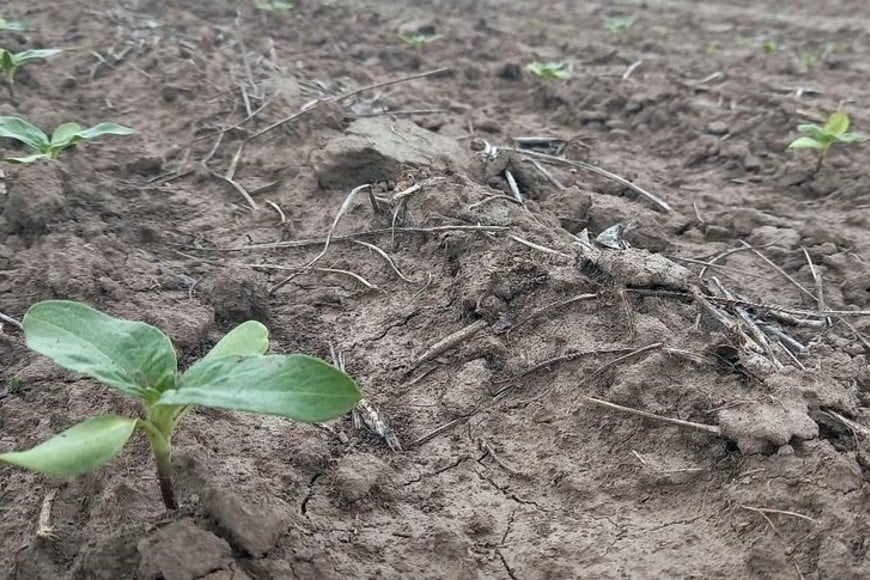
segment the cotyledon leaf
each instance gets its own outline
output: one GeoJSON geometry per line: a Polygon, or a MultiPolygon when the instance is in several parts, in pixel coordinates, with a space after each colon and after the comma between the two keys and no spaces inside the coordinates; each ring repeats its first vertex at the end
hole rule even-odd
{"type": "Polygon", "coordinates": [[[114,415],[100,415],[86,420],[28,450],[0,454],[0,460],[30,470],[58,477],[71,477],[95,470],[118,455],[137,426],[137,419],[114,415]]]}
{"type": "Polygon", "coordinates": [[[196,364],[183,374],[176,388],[163,392],[156,405],[192,405],[277,415],[305,422],[320,422],[334,419],[351,410],[362,396],[351,378],[339,369],[319,359],[305,355],[236,356],[218,357],[196,364]]]}
{"type": "Polygon", "coordinates": [[[250,320],[239,325],[224,336],[206,355],[200,362],[211,359],[227,356],[238,355],[242,356],[257,355],[263,355],[269,347],[269,337],[268,330],[261,322],[250,320]]]}
{"type": "Polygon", "coordinates": [[[832,113],[827,120],[824,126],[824,131],[832,135],[837,136],[845,134],[849,128],[850,122],[848,115],[842,111],[838,110],[832,113]]]}
{"type": "Polygon", "coordinates": [[[142,397],[147,389],[163,390],[172,387],[177,366],[176,355],[170,339],[159,329],[144,323],[113,318],[84,304],[68,301],[54,300],[37,303],[28,310],[22,321],[27,347],[48,357],[64,368],[87,375],[130,395],[142,397]]]}
{"type": "Polygon", "coordinates": [[[5,116],[0,117],[0,137],[12,138],[22,142],[32,148],[42,152],[46,151],[49,145],[48,136],[40,129],[27,121],[17,117],[5,116]]]}

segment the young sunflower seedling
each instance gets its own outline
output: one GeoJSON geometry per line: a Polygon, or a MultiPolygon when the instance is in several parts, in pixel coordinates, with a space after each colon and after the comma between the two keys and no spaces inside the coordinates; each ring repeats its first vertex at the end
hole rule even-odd
{"type": "Polygon", "coordinates": [[[268,2],[259,2],[255,5],[258,9],[270,12],[274,14],[281,14],[290,11],[295,6],[291,3],[280,0],[273,0],[268,2]]]}
{"type": "Polygon", "coordinates": [[[625,33],[632,27],[636,20],[636,16],[625,16],[623,17],[610,17],[605,19],[604,26],[609,32],[615,35],[620,35],[625,33]]]}
{"type": "Polygon", "coordinates": [[[171,480],[172,435],[182,419],[196,406],[269,414],[312,423],[332,420],[350,411],[362,397],[353,380],[340,370],[319,359],[304,355],[264,355],[268,348],[268,330],[256,320],[242,323],[226,335],[202,358],[182,373],[178,372],[175,350],[169,338],[157,328],[144,323],[113,318],[86,305],[67,301],[45,301],[33,305],[24,316],[22,323],[28,347],[67,369],[89,376],[108,386],[140,400],[143,412],[139,418],[113,414],[97,415],[28,450],[0,454],[0,461],[57,477],[71,477],[97,469],[117,456],[138,427],[150,443],[154,455],[162,498],[167,510],[178,506],[171,480]]]}
{"type": "Polygon", "coordinates": [[[444,36],[440,34],[427,34],[419,33],[408,35],[400,32],[397,36],[401,41],[408,45],[413,47],[416,51],[421,52],[425,47],[431,43],[440,39],[444,36]]]}
{"type": "Polygon", "coordinates": [[[0,136],[15,139],[25,144],[37,152],[23,157],[8,157],[6,161],[17,163],[29,163],[42,159],[56,159],[63,150],[72,146],[83,140],[88,140],[107,135],[129,135],[134,133],[133,129],[113,123],[101,123],[84,130],[79,124],[72,122],[59,125],[49,138],[47,134],[37,127],[22,119],[15,117],[0,117],[0,136]]]}
{"type": "Polygon", "coordinates": [[[815,172],[819,171],[830,147],[835,143],[852,144],[859,143],[869,140],[866,135],[859,133],[849,133],[850,120],[847,114],[839,109],[832,113],[822,127],[816,124],[800,124],[797,129],[803,136],[795,140],[789,145],[789,149],[812,149],[818,151],[818,157],[815,172]]]}
{"type": "Polygon", "coordinates": [[[526,69],[533,74],[539,77],[546,79],[568,80],[572,78],[571,68],[566,62],[548,62],[544,63],[538,62],[533,62],[526,65],[526,69]]]}
{"type": "Polygon", "coordinates": [[[30,50],[14,53],[8,50],[0,48],[0,65],[4,72],[5,78],[10,95],[14,98],[14,80],[17,70],[22,66],[27,63],[39,60],[44,60],[63,52],[63,49],[48,49],[30,50]]]}
{"type": "Polygon", "coordinates": [[[25,23],[9,21],[2,18],[0,18],[0,31],[14,31],[19,32],[28,31],[29,27],[25,23]]]}

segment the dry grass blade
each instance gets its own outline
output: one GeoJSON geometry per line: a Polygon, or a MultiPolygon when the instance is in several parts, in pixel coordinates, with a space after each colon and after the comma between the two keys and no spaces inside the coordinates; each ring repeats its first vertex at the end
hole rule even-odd
{"type": "MultiPolygon", "coordinates": [[[[806,248],[801,247],[808,264],[815,286],[816,292],[815,296],[817,303],[819,312],[826,310],[826,306],[824,298],[824,290],[823,281],[821,277],[818,273],[809,253],[806,248]]],[[[826,317],[825,321],[828,326],[832,325],[832,321],[826,317]]]]}
{"type": "Polygon", "coordinates": [[[617,182],[625,186],[646,199],[667,213],[672,213],[674,210],[669,204],[657,196],[626,179],[602,168],[585,162],[567,159],[547,154],[522,149],[508,148],[499,148],[504,150],[527,156],[535,157],[555,163],[563,164],[587,171],[617,182]]]}
{"type": "Polygon", "coordinates": [[[309,262],[298,271],[280,281],[269,290],[269,294],[272,294],[285,285],[308,268],[310,268],[316,263],[325,255],[329,248],[333,233],[341,219],[351,206],[357,194],[366,189],[371,189],[371,184],[363,184],[353,189],[346,197],[334,219],[327,233],[325,240],[323,249],[309,262]]]}
{"type": "Polygon", "coordinates": [[[235,189],[244,199],[252,211],[256,211],[260,208],[255,201],[247,191],[238,182],[231,178],[213,171],[209,169],[210,174],[214,177],[223,181],[235,189]]]}
{"type": "Polygon", "coordinates": [[[508,183],[510,189],[515,199],[522,205],[524,205],[524,201],[516,180],[512,174],[509,169],[505,169],[504,175],[508,183]]]}
{"type": "MultiPolygon", "coordinates": [[[[496,233],[509,230],[509,226],[481,225],[449,225],[445,226],[419,227],[407,227],[387,228],[349,233],[341,236],[330,236],[330,242],[352,242],[359,238],[366,237],[373,237],[388,234],[395,232],[407,234],[422,233],[440,233],[457,231],[462,232],[473,232],[496,233]]],[[[326,238],[317,238],[271,242],[234,247],[213,248],[189,247],[189,249],[204,252],[239,252],[255,250],[266,250],[286,248],[300,248],[321,245],[326,242],[326,238]]]]}
{"type": "MultiPolygon", "coordinates": [[[[800,291],[815,302],[818,298],[775,263],[755,248],[743,240],[739,240],[739,243],[746,249],[751,252],[775,270],[782,276],[796,287],[800,291]]],[[[819,311],[823,310],[821,307],[819,311]]]]}
{"type": "Polygon", "coordinates": [[[740,507],[744,509],[762,514],[777,514],[784,515],[801,519],[814,523],[818,523],[818,520],[808,516],[796,512],[776,509],[741,505],[740,507]]]}
{"type": "Polygon", "coordinates": [[[292,121],[316,108],[320,102],[339,102],[353,97],[364,92],[410,81],[447,72],[451,69],[448,68],[440,68],[411,75],[396,79],[375,83],[338,95],[315,100],[305,104],[300,110],[278,121],[271,124],[265,128],[250,136],[245,142],[249,142],[287,123],[292,121]]]}
{"type": "Polygon", "coordinates": [[[581,301],[594,299],[599,297],[598,293],[583,293],[567,299],[555,302],[545,306],[533,312],[528,316],[515,324],[505,332],[509,334],[518,328],[526,324],[542,314],[554,309],[561,308],[572,304],[581,301]]]}
{"type": "Polygon", "coordinates": [[[356,406],[352,411],[353,415],[354,424],[358,429],[363,425],[383,439],[393,452],[399,452],[403,450],[396,436],[383,419],[377,409],[373,406],[364,398],[358,402],[356,406]]]}
{"type": "Polygon", "coordinates": [[[519,243],[528,247],[548,254],[555,255],[566,258],[570,257],[569,255],[558,251],[532,242],[513,234],[507,234],[509,238],[519,243]]]}
{"type": "Polygon", "coordinates": [[[704,265],[699,274],[699,279],[703,280],[708,269],[716,266],[717,262],[731,255],[736,253],[755,249],[768,247],[777,243],[780,239],[776,239],[766,244],[758,246],[752,246],[746,245],[736,248],[732,248],[718,254],[709,260],[709,262],[704,265]]]}
{"type": "Polygon", "coordinates": [[[0,321],[5,322],[15,327],[19,330],[23,331],[23,327],[21,323],[17,320],[7,315],[0,312],[0,321]]]}
{"type": "Polygon", "coordinates": [[[59,488],[52,488],[46,495],[43,500],[37,523],[37,528],[35,534],[37,538],[54,538],[54,528],[51,524],[51,512],[53,503],[59,492],[59,488]]]}
{"type": "Polygon", "coordinates": [[[608,369],[624,361],[654,350],[659,350],[663,348],[664,344],[660,342],[641,347],[604,364],[582,381],[587,384],[601,375],[608,369]]]}
{"type": "Polygon", "coordinates": [[[431,440],[456,426],[466,421],[469,417],[461,417],[450,421],[442,425],[411,443],[411,447],[417,447],[431,440]]]}
{"type": "Polygon", "coordinates": [[[415,285],[417,282],[403,274],[394,261],[387,253],[376,245],[358,240],[353,240],[353,243],[366,247],[374,251],[382,257],[388,264],[401,280],[415,285]]]}
{"type": "Polygon", "coordinates": [[[718,426],[710,425],[675,419],[623,406],[589,396],[582,396],[584,400],[600,407],[618,411],[624,413],[641,417],[677,426],[707,433],[718,436],[722,435],[721,430],[718,426]]]}
{"type": "Polygon", "coordinates": [[[515,375],[502,379],[494,379],[491,381],[493,385],[504,384],[508,385],[500,389],[493,394],[494,399],[498,399],[502,395],[511,388],[511,384],[531,374],[543,369],[548,368],[558,363],[570,361],[586,356],[619,353],[630,353],[636,349],[625,347],[616,347],[612,348],[584,350],[580,351],[573,351],[560,356],[550,358],[535,364],[531,367],[515,375]]]}
{"type": "Polygon", "coordinates": [[[411,371],[417,368],[422,364],[429,361],[454,348],[466,340],[470,338],[488,326],[489,324],[486,320],[482,319],[474,322],[450,334],[437,342],[424,352],[411,367],[411,371]]]}

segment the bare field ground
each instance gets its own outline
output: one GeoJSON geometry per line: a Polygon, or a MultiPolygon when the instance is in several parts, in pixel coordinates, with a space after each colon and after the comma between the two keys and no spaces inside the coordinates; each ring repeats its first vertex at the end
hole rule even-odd
{"type": "MultiPolygon", "coordinates": [[[[10,0],[0,16],[33,24],[31,33],[0,33],[7,48],[64,47],[64,55],[20,70],[14,98],[3,98],[0,114],[24,117],[45,128],[67,121],[114,121],[136,128],[136,136],[82,144],[51,163],[0,166],[0,312],[16,319],[42,298],[67,298],[162,327],[189,362],[238,322],[254,318],[270,326],[274,351],[341,357],[402,449],[347,417],[326,428],[218,410],[193,413],[176,438],[176,468],[182,508],[171,514],[163,510],[146,441],[137,439],[121,457],[94,474],[63,483],[7,467],[0,469],[0,577],[23,579],[548,578],[867,578],[870,492],[870,317],[870,147],[834,148],[818,172],[812,153],[786,150],[800,123],[821,122],[839,106],[849,113],[856,131],[870,131],[870,5],[859,1],[468,2],[304,1],[275,14],[247,2],[69,1],[38,3],[10,0]],[[574,69],[569,81],[541,80],[524,69],[530,61],[566,61],[574,69]],[[399,32],[444,35],[418,51],[396,38],[399,32]],[[635,16],[627,31],[610,32],[608,18],[635,16]],[[618,223],[629,227],[602,245],[599,235],[618,223]],[[36,534],[40,513],[47,509],[51,534],[36,534]]],[[[0,340],[0,449],[27,447],[97,411],[136,412],[132,403],[27,351],[20,331],[5,323],[0,340]]],[[[22,153],[12,141],[1,141],[3,155],[22,153]]]]}

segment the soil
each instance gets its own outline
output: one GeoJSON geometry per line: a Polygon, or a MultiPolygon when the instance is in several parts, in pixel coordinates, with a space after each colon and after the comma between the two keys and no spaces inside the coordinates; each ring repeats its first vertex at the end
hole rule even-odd
{"type": "MultiPolygon", "coordinates": [[[[870,147],[835,147],[817,173],[812,153],[786,150],[798,124],[821,121],[840,104],[858,131],[870,129],[870,5],[856,0],[575,2],[441,1],[412,6],[386,0],[302,2],[276,15],[240,2],[161,2],[156,0],[5,2],[2,17],[32,23],[32,33],[1,33],[7,48],[65,47],[68,53],[19,71],[14,98],[0,103],[0,114],[22,116],[47,129],[67,120],[123,122],[138,133],[81,144],[53,162],[4,167],[0,190],[0,312],[17,320],[39,299],[66,298],[163,327],[189,363],[241,320],[259,319],[272,329],[272,351],[341,357],[368,397],[358,416],[379,415],[402,449],[347,417],[327,427],[296,424],[277,418],[199,409],[175,436],[175,476],[181,509],[163,510],[146,441],[137,437],[119,458],[92,475],[62,482],[7,467],[0,469],[0,576],[19,579],[552,578],[868,578],[870,373],[867,367],[870,293],[870,147]],[[521,153],[490,151],[531,135],[560,139],[544,152],[605,168],[666,201],[670,213],[625,184],[581,168],[536,159],[558,186],[521,153]],[[792,358],[774,341],[759,353],[745,319],[773,323],[777,310],[758,305],[808,310],[780,328],[804,347],[792,358]],[[564,82],[535,78],[523,68],[531,60],[570,62],[574,78],[564,82]],[[423,30],[444,35],[417,52],[395,34],[423,30]],[[631,220],[635,226],[606,246],[581,240],[631,220]],[[670,423],[595,404],[590,398],[702,426],[670,423]],[[356,89],[444,67],[450,71],[351,94],[356,89]],[[632,15],[637,19],[623,34],[607,31],[606,18],[632,15]],[[511,173],[524,201],[517,204],[504,170],[511,173]],[[756,305],[723,301],[726,290],[756,305]],[[327,252],[323,240],[339,215],[327,252]],[[344,207],[351,189],[369,183],[344,207]],[[710,269],[702,264],[732,249],[710,269]]],[[[99,411],[136,412],[134,402],[29,352],[14,324],[0,332],[0,449],[25,448],[99,411]]],[[[5,155],[24,150],[4,139],[5,155]]]]}

